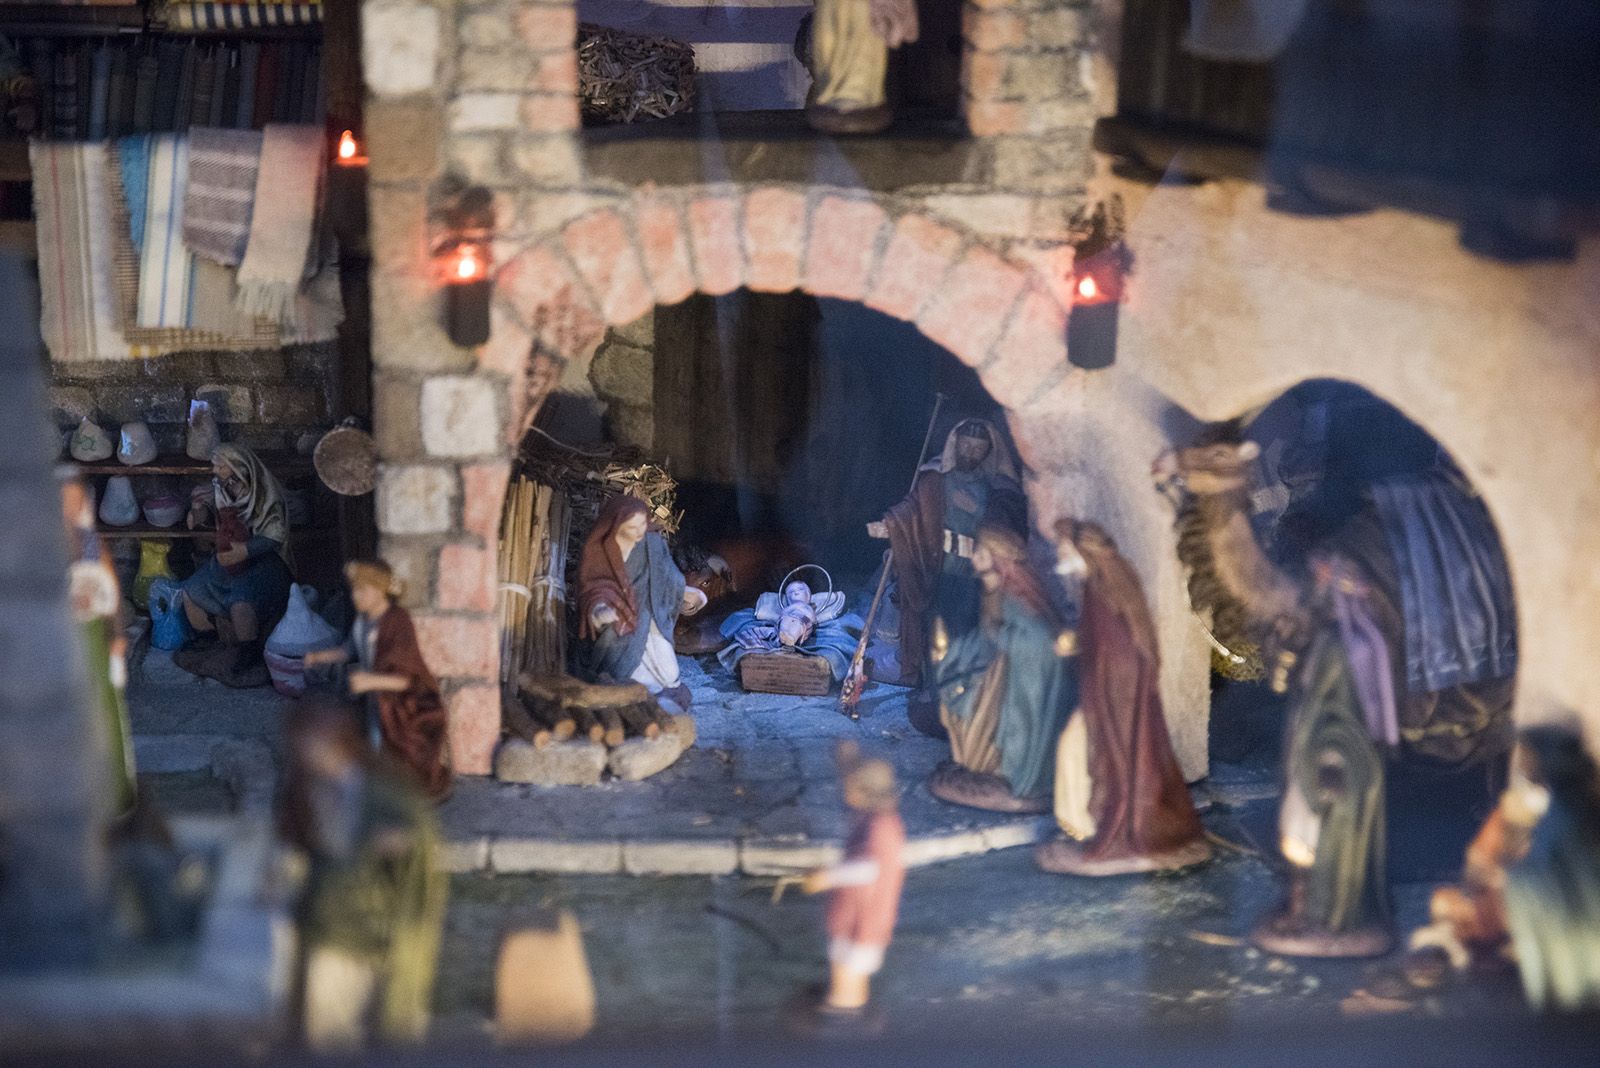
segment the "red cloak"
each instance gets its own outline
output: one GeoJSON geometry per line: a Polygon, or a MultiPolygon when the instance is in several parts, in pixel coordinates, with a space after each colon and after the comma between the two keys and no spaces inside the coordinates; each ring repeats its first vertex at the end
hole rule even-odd
{"type": "Polygon", "coordinates": [[[616,611],[618,618],[614,626],[615,633],[620,636],[631,635],[638,623],[638,610],[633,589],[615,536],[619,526],[634,516],[648,512],[645,502],[625,494],[619,494],[606,501],[585,541],[580,559],[578,580],[579,636],[587,640],[598,636],[591,623],[592,612],[598,604],[607,604],[616,611]]]}
{"type": "Polygon", "coordinates": [[[450,793],[452,778],[447,751],[447,716],[437,681],[422,656],[410,615],[403,609],[392,605],[378,622],[373,665],[374,673],[398,675],[409,680],[405,691],[375,693],[385,753],[410,768],[429,797],[439,801],[450,793]]]}
{"type": "Polygon", "coordinates": [[[1096,828],[1094,837],[1082,847],[1084,860],[1105,861],[1167,853],[1200,839],[1204,832],[1173,750],[1159,695],[1159,661],[1154,630],[1137,575],[1104,536],[1078,536],[1076,542],[1089,567],[1083,598],[1080,626],[1080,709],[1085,717],[1091,781],[1090,807],[1096,828]]]}

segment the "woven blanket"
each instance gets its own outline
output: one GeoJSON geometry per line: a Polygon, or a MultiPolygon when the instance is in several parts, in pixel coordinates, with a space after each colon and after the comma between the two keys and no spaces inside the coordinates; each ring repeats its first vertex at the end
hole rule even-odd
{"type": "Polygon", "coordinates": [[[137,175],[125,168],[123,173],[134,234],[143,236],[135,242],[140,251],[139,292],[134,325],[147,328],[184,327],[191,325],[194,258],[183,242],[181,227],[182,208],[187,185],[189,145],[186,138],[165,134],[141,139],[148,141],[148,162],[144,178],[144,195],[142,202],[136,193],[137,175]]]}
{"type": "Polygon", "coordinates": [[[240,308],[249,313],[292,328],[297,324],[297,298],[304,280],[319,266],[313,241],[325,155],[325,137],[321,127],[272,124],[265,129],[247,249],[239,270],[240,308]]]}
{"type": "Polygon", "coordinates": [[[200,128],[190,130],[189,179],[183,207],[183,239],[194,254],[221,264],[237,266],[242,261],[249,236],[251,215],[263,139],[260,131],[200,128]]]}
{"type": "Polygon", "coordinates": [[[322,23],[322,6],[318,3],[252,3],[205,2],[201,3],[172,3],[165,10],[165,25],[172,30],[197,32],[239,30],[256,28],[315,25],[322,23]]]}
{"type": "Polygon", "coordinates": [[[34,142],[29,147],[33,179],[41,302],[41,333],[52,359],[58,362],[123,359],[147,354],[134,349],[120,327],[114,278],[113,241],[116,234],[108,176],[112,169],[107,148],[104,144],[58,144],[34,142]]]}

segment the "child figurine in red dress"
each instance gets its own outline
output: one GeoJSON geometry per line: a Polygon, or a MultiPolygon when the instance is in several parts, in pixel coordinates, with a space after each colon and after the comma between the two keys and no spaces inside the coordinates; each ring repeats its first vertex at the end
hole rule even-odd
{"type": "Polygon", "coordinates": [[[855,743],[843,742],[838,751],[845,805],[851,810],[852,822],[840,863],[808,874],[800,887],[807,893],[829,892],[826,919],[830,973],[829,989],[814,1010],[820,1018],[858,1018],[868,1006],[871,978],[880,968],[895,925],[904,878],[905,829],[897,809],[898,795],[892,768],[885,761],[862,758],[855,743]]]}

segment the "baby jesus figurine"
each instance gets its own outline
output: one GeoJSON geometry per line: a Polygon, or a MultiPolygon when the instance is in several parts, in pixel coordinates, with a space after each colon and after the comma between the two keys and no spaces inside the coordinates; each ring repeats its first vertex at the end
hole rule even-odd
{"type": "Polygon", "coordinates": [[[897,808],[898,792],[892,767],[883,760],[863,759],[855,742],[841,742],[837,751],[845,804],[851,811],[851,824],[840,863],[808,873],[799,886],[806,894],[829,893],[826,916],[830,973],[826,991],[816,1002],[807,1004],[811,1028],[876,1022],[867,1017],[871,977],[880,970],[896,921],[905,873],[904,857],[905,829],[897,808]]]}
{"type": "Polygon", "coordinates": [[[845,594],[836,592],[814,593],[806,582],[796,580],[785,584],[781,593],[762,593],[754,609],[745,609],[731,614],[722,624],[721,634],[731,642],[718,655],[720,662],[731,671],[745,655],[787,650],[825,658],[836,681],[848,670],[863,623],[855,614],[845,614],[845,594]]]}

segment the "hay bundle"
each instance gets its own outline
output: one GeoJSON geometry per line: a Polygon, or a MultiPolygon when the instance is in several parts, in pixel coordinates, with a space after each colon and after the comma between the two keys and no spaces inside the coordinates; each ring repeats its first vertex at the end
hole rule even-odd
{"type": "Polygon", "coordinates": [[[694,50],[689,44],[666,37],[627,33],[605,27],[582,24],[578,36],[579,91],[582,114],[585,121],[631,123],[641,117],[662,118],[691,110],[694,100],[694,50]]]}

